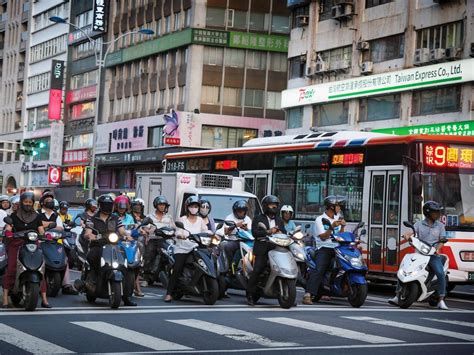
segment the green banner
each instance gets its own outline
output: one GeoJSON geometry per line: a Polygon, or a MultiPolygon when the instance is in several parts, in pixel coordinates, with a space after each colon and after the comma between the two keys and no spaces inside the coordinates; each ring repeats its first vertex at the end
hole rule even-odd
{"type": "Polygon", "coordinates": [[[228,46],[229,40],[229,32],[225,31],[214,30],[202,29],[192,29],[192,44],[198,44],[214,46],[228,46]]]}
{"type": "Polygon", "coordinates": [[[370,132],[393,134],[400,135],[415,135],[419,134],[440,135],[474,136],[474,121],[470,121],[448,122],[444,123],[424,125],[412,126],[390,128],[380,129],[375,129],[370,132]]]}
{"type": "Polygon", "coordinates": [[[236,32],[230,32],[230,36],[229,47],[238,48],[260,50],[267,51],[284,52],[288,52],[288,45],[289,39],[287,36],[277,35],[272,35],[252,33],[236,32]]]}

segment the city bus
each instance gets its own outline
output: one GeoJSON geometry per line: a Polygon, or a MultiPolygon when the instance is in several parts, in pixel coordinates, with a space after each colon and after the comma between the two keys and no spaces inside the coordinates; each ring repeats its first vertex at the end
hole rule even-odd
{"type": "Polygon", "coordinates": [[[271,193],[277,195],[283,204],[291,204],[295,210],[294,219],[305,225],[311,222],[324,211],[323,200],[326,195],[339,195],[345,197],[344,217],[350,226],[364,220],[367,234],[363,244],[363,251],[369,270],[369,277],[374,280],[394,281],[402,257],[412,249],[400,236],[405,231],[402,222],[408,220],[412,222],[423,219],[422,206],[424,201],[433,200],[440,202],[445,208],[441,218],[447,229],[449,241],[442,250],[450,259],[449,285],[474,283],[474,137],[466,136],[430,135],[397,136],[378,133],[341,131],[343,132],[312,132],[308,134],[252,139],[240,148],[217,149],[169,154],[165,156],[164,166],[167,172],[210,172],[244,177],[246,190],[260,197],[271,193]]]}

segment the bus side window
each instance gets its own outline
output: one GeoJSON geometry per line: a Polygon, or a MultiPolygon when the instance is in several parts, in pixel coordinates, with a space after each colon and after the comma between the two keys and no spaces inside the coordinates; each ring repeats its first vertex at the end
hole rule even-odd
{"type": "Polygon", "coordinates": [[[413,205],[412,206],[412,213],[415,214],[421,214],[421,203],[423,199],[422,197],[423,185],[422,178],[422,174],[420,173],[412,173],[411,177],[412,177],[411,181],[412,201],[413,205]]]}

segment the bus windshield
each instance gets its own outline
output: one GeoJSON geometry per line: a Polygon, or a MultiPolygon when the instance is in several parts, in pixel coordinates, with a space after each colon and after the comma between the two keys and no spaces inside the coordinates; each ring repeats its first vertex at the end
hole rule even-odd
{"type": "Polygon", "coordinates": [[[444,208],[442,215],[442,222],[445,223],[447,230],[457,230],[474,229],[474,175],[465,173],[446,173],[439,172],[435,173],[423,173],[422,177],[424,201],[433,200],[442,204],[444,208]]]}
{"type": "Polygon", "coordinates": [[[256,215],[261,214],[261,207],[256,198],[252,198],[241,196],[228,196],[220,195],[204,194],[200,194],[200,198],[209,200],[211,204],[212,208],[210,215],[213,217],[216,222],[222,222],[228,215],[232,213],[232,207],[235,202],[241,200],[247,201],[248,209],[248,215],[252,220],[256,215]]]}

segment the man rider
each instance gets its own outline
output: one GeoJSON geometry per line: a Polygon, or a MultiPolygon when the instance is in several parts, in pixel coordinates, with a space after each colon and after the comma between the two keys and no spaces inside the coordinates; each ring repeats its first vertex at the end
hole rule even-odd
{"type": "Polygon", "coordinates": [[[318,250],[315,261],[318,268],[314,271],[309,273],[309,278],[306,287],[305,294],[303,298],[303,304],[309,305],[313,304],[312,299],[318,292],[322,281],[326,272],[330,265],[331,261],[335,255],[334,248],[338,246],[338,243],[332,242],[331,237],[334,233],[338,233],[344,231],[345,221],[337,219],[336,208],[338,201],[337,196],[331,195],[324,199],[325,212],[316,218],[315,225],[316,246],[318,250]],[[322,221],[323,219],[327,219],[331,224],[330,228],[324,225],[322,221]]]}
{"type": "Polygon", "coordinates": [[[252,234],[255,238],[253,252],[255,259],[253,267],[253,271],[248,281],[247,290],[247,302],[249,306],[254,306],[257,289],[258,280],[260,276],[265,270],[268,260],[268,252],[275,247],[267,241],[267,236],[280,232],[286,234],[284,223],[278,215],[278,210],[280,203],[279,198],[273,195],[268,195],[263,198],[261,202],[263,209],[263,213],[255,217],[252,223],[252,234]],[[259,223],[263,223],[266,228],[264,229],[259,227],[259,223]]]}
{"type": "MultiPolygon", "coordinates": [[[[114,201],[110,195],[101,195],[98,199],[98,210],[86,223],[85,234],[85,238],[89,240],[90,244],[87,258],[91,268],[86,285],[86,287],[96,287],[90,283],[95,284],[100,268],[100,261],[102,254],[102,245],[93,232],[92,228],[96,230],[101,236],[106,236],[110,233],[116,233],[120,236],[132,239],[132,237],[128,237],[125,229],[118,217],[119,216],[113,215],[114,201]]],[[[124,297],[124,304],[127,306],[136,306],[137,304],[131,301],[128,297],[124,297]]]]}
{"type": "MultiPolygon", "coordinates": [[[[414,224],[414,228],[417,236],[420,240],[432,245],[441,239],[446,237],[446,233],[444,225],[439,221],[443,207],[438,202],[432,201],[427,201],[422,208],[425,219],[414,224]]],[[[444,259],[439,255],[444,244],[440,243],[436,245],[436,254],[430,257],[429,265],[431,269],[436,275],[438,282],[438,294],[439,298],[437,308],[444,310],[449,310],[444,300],[446,293],[446,276],[444,270],[444,259]]],[[[389,300],[389,304],[398,305],[398,297],[396,296],[389,300]]],[[[409,241],[413,236],[411,231],[402,236],[409,241]]]]}

